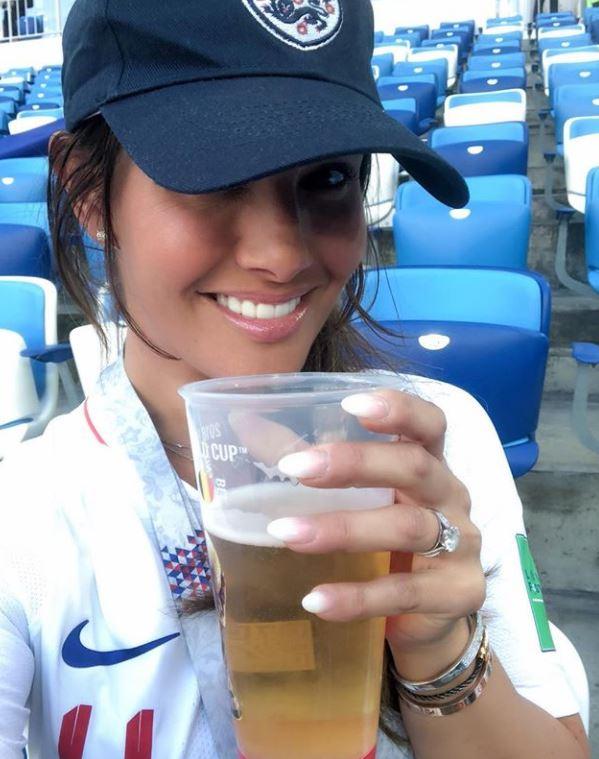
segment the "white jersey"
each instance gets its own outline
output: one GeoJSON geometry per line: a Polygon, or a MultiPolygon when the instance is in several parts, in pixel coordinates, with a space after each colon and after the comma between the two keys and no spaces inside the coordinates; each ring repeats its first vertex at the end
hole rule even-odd
{"type": "MultiPolygon", "coordinates": [[[[208,588],[210,572],[195,490],[184,486],[172,469],[148,415],[132,387],[120,361],[108,368],[93,395],[73,413],[53,420],[42,437],[23,444],[0,465],[0,759],[22,759],[25,746],[31,759],[236,759],[228,689],[215,612],[181,619],[176,601],[191,591],[208,588]]],[[[580,711],[552,645],[533,565],[527,553],[521,503],[496,432],[482,407],[464,391],[443,383],[402,375],[397,381],[441,407],[448,419],[445,454],[449,467],[468,488],[472,499],[472,518],[483,534],[482,559],[485,570],[493,568],[484,609],[493,647],[519,693],[557,717],[580,711]]],[[[376,759],[411,756],[410,750],[396,749],[381,735],[376,759]]]]}

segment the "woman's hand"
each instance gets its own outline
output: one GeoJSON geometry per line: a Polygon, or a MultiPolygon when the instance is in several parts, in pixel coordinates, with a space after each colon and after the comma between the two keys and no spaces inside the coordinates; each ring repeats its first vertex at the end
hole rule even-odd
{"type": "MultiPolygon", "coordinates": [[[[466,487],[451,473],[443,458],[446,421],[443,412],[433,404],[405,392],[383,389],[375,392],[347,398],[342,407],[360,418],[362,424],[371,431],[399,435],[398,442],[341,443],[321,445],[284,457],[278,465],[285,474],[299,478],[303,485],[321,488],[366,487],[394,488],[395,498],[392,506],[366,511],[344,511],[299,518],[277,520],[269,525],[268,532],[284,541],[289,548],[302,553],[391,551],[391,575],[366,583],[341,583],[317,586],[304,600],[304,607],[326,620],[343,621],[381,616],[387,616],[387,637],[400,673],[413,678],[420,668],[409,666],[411,656],[416,662],[424,656],[435,662],[435,651],[451,652],[445,665],[460,654],[468,637],[465,617],[482,606],[485,596],[485,580],[480,561],[481,540],[479,532],[470,520],[470,500],[466,487]],[[417,555],[432,548],[438,538],[439,522],[432,509],[442,512],[462,533],[457,551],[429,558],[417,555]]],[[[430,677],[440,668],[433,664],[430,677]]]]}

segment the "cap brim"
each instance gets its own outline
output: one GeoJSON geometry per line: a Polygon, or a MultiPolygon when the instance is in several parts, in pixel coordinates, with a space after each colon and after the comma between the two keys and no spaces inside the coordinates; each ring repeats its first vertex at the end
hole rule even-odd
{"type": "Polygon", "coordinates": [[[412,133],[384,112],[379,104],[351,88],[314,79],[277,76],[247,77],[194,81],[137,94],[105,104],[99,109],[117,138],[135,163],[160,186],[187,194],[213,192],[261,178],[286,169],[331,157],[352,154],[391,153],[412,177],[440,201],[452,207],[463,207],[468,201],[468,188],[461,175],[412,133]]]}

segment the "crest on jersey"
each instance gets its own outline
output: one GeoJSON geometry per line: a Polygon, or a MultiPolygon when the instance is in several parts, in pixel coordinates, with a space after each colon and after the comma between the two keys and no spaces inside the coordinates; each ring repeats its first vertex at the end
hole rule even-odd
{"type": "Polygon", "coordinates": [[[342,9],[342,0],[242,0],[242,2],[260,24],[279,39],[301,50],[311,50],[329,43],[337,34],[341,26],[343,14],[342,9]]]}

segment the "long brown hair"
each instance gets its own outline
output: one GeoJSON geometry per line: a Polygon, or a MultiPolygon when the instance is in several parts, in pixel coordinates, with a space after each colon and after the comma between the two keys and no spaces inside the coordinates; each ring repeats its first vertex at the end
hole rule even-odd
{"type": "MultiPolygon", "coordinates": [[[[59,132],[52,140],[49,153],[48,210],[53,249],[57,267],[66,290],[87,319],[95,328],[106,350],[107,341],[99,314],[101,305],[98,293],[100,287],[107,287],[114,301],[115,311],[133,332],[162,357],[176,360],[147,337],[128,309],[123,297],[116,257],[118,242],[115,237],[111,214],[110,197],[115,165],[121,146],[103,118],[98,115],[89,119],[71,133],[59,132]],[[82,231],[87,226],[92,210],[99,215],[106,235],[104,250],[92,250],[82,231]],[[97,278],[88,258],[93,254],[103,257],[104,277],[97,278]]],[[[313,344],[302,370],[329,372],[357,371],[375,366],[395,370],[392,359],[374,350],[350,322],[357,316],[374,332],[387,336],[398,337],[394,333],[376,322],[361,305],[365,284],[365,265],[361,264],[347,282],[341,304],[332,312],[313,344]]],[[[389,671],[390,653],[387,647],[385,653],[386,661],[381,704],[381,729],[398,745],[407,745],[397,732],[398,702],[389,671]]],[[[197,598],[187,599],[183,613],[204,611],[215,607],[210,593],[197,598]]],[[[365,156],[361,166],[360,181],[364,194],[368,185],[370,170],[370,156],[365,156]]],[[[378,269],[377,247],[369,240],[366,262],[378,269]]]]}

